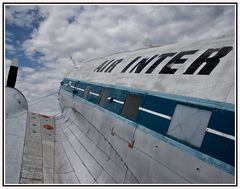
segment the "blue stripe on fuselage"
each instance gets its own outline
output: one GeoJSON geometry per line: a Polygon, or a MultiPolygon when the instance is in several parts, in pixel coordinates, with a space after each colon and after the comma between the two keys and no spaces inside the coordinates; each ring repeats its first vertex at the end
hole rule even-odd
{"type": "MultiPolygon", "coordinates": [[[[87,82],[72,80],[76,81],[75,85],[90,86],[92,90],[99,93],[103,89],[110,89],[110,95],[119,100],[124,102],[128,94],[134,94],[142,97],[143,99],[141,107],[172,117],[177,104],[181,104],[202,109],[210,110],[212,113],[211,118],[209,122],[208,127],[221,132],[235,136],[234,127],[235,113],[233,104],[200,99],[196,98],[167,94],[138,90],[124,87],[120,87],[108,85],[99,84],[91,82],[87,82]]],[[[222,163],[225,162],[227,168],[222,168],[232,174],[234,173],[235,157],[234,148],[235,150],[235,141],[221,136],[217,136],[206,132],[204,139],[200,148],[194,147],[187,143],[173,139],[177,144],[180,144],[200,153],[205,154],[210,157],[213,157],[222,163]]],[[[157,133],[170,139],[167,135],[167,131],[171,120],[165,119],[139,110],[137,119],[133,120],[129,120],[135,127],[140,125],[155,133],[157,133]],[[157,122],[161,127],[155,127],[157,122]]],[[[126,119],[121,114],[123,105],[116,103],[111,103],[107,102],[102,108],[114,113],[124,120],[126,119]]],[[[99,100],[95,100],[85,99],[99,107],[99,100]]],[[[82,95],[74,94],[82,98],[82,95]]],[[[71,92],[71,89],[66,91],[71,92]]]]}

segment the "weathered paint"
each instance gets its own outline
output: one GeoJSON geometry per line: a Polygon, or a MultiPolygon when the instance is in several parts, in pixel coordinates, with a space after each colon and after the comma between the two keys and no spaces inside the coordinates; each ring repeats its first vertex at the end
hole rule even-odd
{"type": "MultiPolygon", "coordinates": [[[[195,104],[193,100],[190,104],[188,101],[184,102],[184,100],[180,101],[174,100],[170,100],[163,97],[158,97],[150,95],[143,95],[140,93],[135,93],[143,97],[143,102],[147,99],[147,104],[152,105],[148,107],[147,105],[148,109],[163,113],[168,113],[168,115],[172,116],[174,112],[176,105],[179,104],[187,104],[188,106],[195,107],[202,109],[210,110],[212,113],[210,121],[207,128],[212,128],[218,126],[217,129],[221,131],[223,130],[227,133],[231,133],[233,127],[234,129],[234,110],[231,111],[231,117],[229,117],[230,112],[225,110],[224,106],[221,102],[221,106],[217,106],[217,104],[213,107],[207,105],[203,106],[197,104],[198,100],[197,98],[195,104]],[[226,119],[228,120],[228,124],[226,126],[225,122],[220,123],[213,120],[226,119]],[[163,101],[164,105],[161,104],[161,101],[163,101]],[[164,111],[165,108],[169,111],[164,111]],[[221,114],[217,113],[221,111],[221,114]]],[[[229,164],[233,166],[234,164],[234,140],[227,138],[222,136],[213,138],[213,134],[209,133],[206,133],[201,147],[195,149],[201,152],[205,153],[229,164]],[[227,148],[222,148],[223,145],[227,148]]],[[[137,119],[133,121],[141,125],[146,127],[151,130],[164,135],[168,138],[167,132],[171,120],[158,116],[151,114],[145,112],[139,111],[137,119]]],[[[109,108],[109,104],[112,104],[111,101],[100,107],[102,107],[109,111],[113,112],[119,116],[123,117],[121,111],[123,104],[118,104],[121,108],[117,111],[113,108],[109,108]]],[[[194,148],[191,144],[185,142],[184,144],[194,148]]],[[[108,87],[109,91],[117,89],[112,89],[108,87]]],[[[128,92],[124,91],[124,97],[128,92]]],[[[92,84],[90,88],[95,88],[92,84]]],[[[62,95],[62,89],[59,94],[62,95]]],[[[121,90],[118,90],[118,93],[121,93],[121,90]]],[[[142,106],[145,107],[144,103],[142,103],[142,106]]],[[[98,105],[98,102],[93,104],[98,105]]],[[[89,101],[93,103],[90,99],[89,101]]],[[[125,99],[122,100],[125,101],[125,99]]]]}
{"type": "Polygon", "coordinates": [[[234,75],[235,69],[235,48],[234,35],[227,35],[223,37],[199,41],[186,43],[173,44],[160,47],[156,47],[111,55],[106,57],[96,58],[88,61],[82,62],[73,68],[66,77],[73,79],[91,82],[129,87],[165,93],[200,98],[223,102],[231,103],[233,104],[235,100],[235,91],[230,89],[236,84],[234,75]],[[154,59],[146,65],[140,73],[130,72],[135,65],[145,57],[153,57],[154,55],[172,52],[186,51],[198,49],[198,51],[190,55],[184,55],[181,59],[186,59],[184,63],[180,64],[171,64],[171,69],[177,69],[174,74],[158,74],[174,56],[165,58],[152,72],[147,74],[145,73],[154,63],[154,59]],[[202,61],[201,55],[209,49],[217,49],[213,54],[209,55],[210,60],[217,60],[213,57],[217,56],[216,52],[224,47],[231,47],[230,51],[220,58],[219,62],[209,74],[198,74],[207,63],[202,61]],[[114,60],[124,59],[118,64],[117,64],[111,72],[98,72],[94,70],[104,62],[108,60],[114,60]],[[198,59],[202,65],[192,74],[182,74],[198,59]],[[122,72],[127,66],[129,64],[137,57],[142,57],[137,60],[123,73],[122,72]]]}
{"type": "Polygon", "coordinates": [[[177,182],[198,183],[228,183],[234,182],[235,168],[235,94],[231,87],[235,85],[234,77],[235,57],[234,39],[232,35],[224,38],[184,44],[177,44],[117,54],[87,61],[76,66],[66,77],[60,90],[59,100],[62,108],[71,107],[81,114],[90,122],[101,130],[110,133],[105,133],[108,140],[113,142],[116,149],[127,164],[133,166],[132,170],[140,182],[173,183],[177,182]],[[195,147],[188,143],[172,137],[167,134],[175,109],[178,104],[190,107],[197,108],[212,112],[200,147],[195,147]],[[142,99],[136,119],[127,118],[123,113],[124,105],[129,94],[136,95],[142,99]],[[155,171],[153,167],[145,166],[143,162],[148,165],[164,164],[170,171],[155,171]],[[103,89],[108,91],[107,100],[100,103],[103,89]],[[75,89],[74,93],[70,92],[69,81],[82,90],[75,89]],[[160,144],[151,146],[143,144],[155,139],[160,144]],[[147,159],[144,152],[151,156],[154,160],[147,159]],[[190,162],[196,168],[188,167],[190,162]],[[217,132],[208,132],[208,128],[213,130],[217,132]],[[183,166],[183,161],[189,163],[183,166]],[[202,171],[203,175],[196,175],[202,171]],[[159,154],[158,150],[165,152],[159,154]],[[174,177],[175,181],[169,179],[174,177]],[[139,153],[135,150],[139,148],[139,153]],[[177,159],[173,157],[183,157],[177,159]],[[203,163],[205,168],[202,170],[203,163]],[[183,180],[179,179],[179,175],[183,180]]]}
{"type": "Polygon", "coordinates": [[[170,45],[117,54],[90,60],[75,66],[62,82],[59,92],[59,103],[63,113],[55,118],[43,115],[31,114],[31,119],[27,120],[27,127],[32,129],[31,135],[27,132],[24,124],[26,120],[27,106],[21,107],[22,103],[15,104],[10,102],[12,98],[7,98],[9,107],[6,112],[7,121],[6,138],[6,170],[5,183],[49,183],[66,184],[129,183],[180,184],[190,183],[205,184],[235,184],[235,94],[234,87],[235,55],[234,36],[226,36],[219,39],[209,39],[204,41],[170,45]],[[211,116],[201,145],[197,147],[186,141],[181,140],[168,135],[169,126],[174,117],[175,110],[177,105],[209,111],[211,116]],[[25,162],[40,162],[27,167],[21,160],[25,162]],[[33,151],[34,156],[29,159],[28,155],[28,149],[33,151]],[[13,127],[17,120],[21,124],[19,128],[13,127]],[[36,140],[35,142],[27,142],[25,147],[23,142],[31,139],[36,140]],[[7,158],[13,155],[15,159],[7,158]],[[41,132],[37,132],[37,127],[41,132]],[[14,135],[18,133],[18,138],[14,135]]]}
{"type": "MultiPolygon", "coordinates": [[[[81,110],[81,116],[89,123],[93,126],[112,144],[123,160],[130,168],[140,183],[222,183],[230,183],[234,182],[234,168],[227,164],[203,153],[202,153],[195,149],[182,144],[170,138],[155,132],[124,118],[119,116],[115,113],[112,113],[107,110],[88,101],[75,97],[74,109],[78,115],[81,110]],[[148,168],[151,161],[155,167],[148,168]],[[178,157],[178,159],[173,160],[173,157],[178,157]],[[156,150],[162,151],[162,153],[156,152],[156,150]],[[190,161],[193,166],[194,167],[189,166],[190,161]],[[197,171],[199,165],[201,171],[197,171]],[[163,164],[165,168],[159,166],[163,164]],[[135,124],[135,128],[131,126],[135,124]],[[175,162],[170,163],[170,160],[175,162]],[[187,162],[186,167],[184,164],[187,162]],[[147,172],[144,170],[150,170],[147,172]],[[157,173],[155,176],[154,172],[157,173]]],[[[61,90],[61,98],[65,99],[72,96],[61,90]]],[[[84,127],[82,129],[87,133],[91,133],[90,129],[84,127]]],[[[96,141],[100,140],[93,132],[92,136],[96,141]]],[[[74,123],[79,124],[80,120],[75,119],[74,123]]],[[[98,146],[102,146],[101,142],[98,146]]],[[[63,103],[62,106],[66,106],[63,103]]]]}

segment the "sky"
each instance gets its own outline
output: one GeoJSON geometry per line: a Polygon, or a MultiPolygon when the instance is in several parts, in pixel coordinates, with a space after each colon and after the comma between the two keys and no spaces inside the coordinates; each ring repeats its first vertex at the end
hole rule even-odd
{"type": "Polygon", "coordinates": [[[235,7],[231,5],[163,5],[165,4],[154,5],[83,5],[78,4],[72,5],[16,5],[5,5],[5,78],[6,78],[11,60],[16,56],[19,60],[19,69],[16,87],[22,92],[29,101],[30,111],[54,115],[60,111],[58,104],[57,95],[47,97],[42,101],[33,101],[40,97],[57,92],[61,82],[70,68],[73,64],[69,57],[70,54],[76,63],[82,63],[86,60],[118,52],[138,49],[146,47],[150,44],[154,46],[161,46],[172,43],[216,37],[235,32],[235,7]]]}

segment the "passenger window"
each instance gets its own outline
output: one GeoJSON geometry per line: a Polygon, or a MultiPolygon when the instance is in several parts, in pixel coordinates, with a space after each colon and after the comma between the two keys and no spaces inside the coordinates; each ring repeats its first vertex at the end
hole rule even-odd
{"type": "Polygon", "coordinates": [[[110,92],[110,90],[108,89],[102,89],[100,94],[99,103],[100,106],[104,106],[107,102],[108,100],[108,96],[110,92]]]}
{"type": "Polygon", "coordinates": [[[178,104],[175,109],[170,125],[168,129],[167,134],[173,137],[190,144],[196,147],[200,147],[202,143],[206,130],[207,127],[212,113],[211,111],[197,108],[178,104]]]}
{"type": "Polygon", "coordinates": [[[91,87],[89,86],[87,86],[84,93],[84,98],[87,99],[89,92],[91,87]]]}
{"type": "Polygon", "coordinates": [[[139,107],[140,107],[142,101],[142,97],[134,95],[128,95],[125,101],[124,106],[122,111],[122,115],[130,119],[135,120],[137,117],[139,111],[139,107]]]}

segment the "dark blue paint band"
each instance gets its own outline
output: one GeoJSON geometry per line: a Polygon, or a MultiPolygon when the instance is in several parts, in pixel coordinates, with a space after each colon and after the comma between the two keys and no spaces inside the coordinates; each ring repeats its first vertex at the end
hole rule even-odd
{"type": "MultiPolygon", "coordinates": [[[[128,94],[133,94],[142,97],[142,102],[141,107],[172,117],[177,104],[180,104],[188,106],[195,107],[202,109],[210,110],[212,113],[208,126],[210,128],[223,133],[234,136],[235,116],[234,105],[226,103],[219,102],[189,97],[175,95],[171,95],[153,92],[136,90],[136,89],[106,85],[89,82],[78,81],[66,78],[63,83],[68,84],[71,80],[71,85],[85,90],[88,85],[90,91],[99,94],[99,97],[92,95],[87,95],[86,100],[100,107],[99,102],[100,94],[103,89],[109,89],[109,96],[120,101],[124,102],[128,94]]],[[[189,147],[190,148],[224,162],[230,166],[235,166],[235,141],[227,138],[209,133],[206,132],[201,146],[197,148],[185,142],[175,139],[170,139],[189,147]]],[[[141,125],[151,130],[168,138],[167,131],[169,127],[171,120],[165,119],[161,117],[150,114],[140,110],[136,119],[129,119],[138,125],[141,125]],[[162,127],[155,127],[157,122],[162,127]]],[[[130,118],[124,117],[121,113],[124,105],[119,103],[112,103],[108,101],[103,105],[101,107],[122,117],[128,119],[130,118]]],[[[61,85],[65,90],[81,98],[84,98],[84,92],[76,90],[75,91],[69,86],[61,85]]]]}

